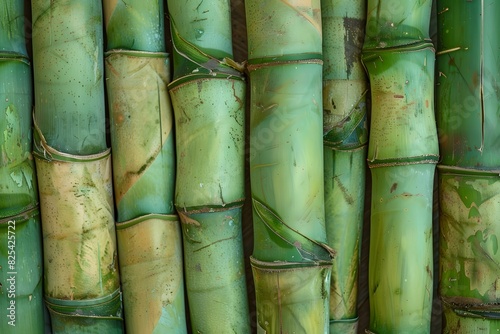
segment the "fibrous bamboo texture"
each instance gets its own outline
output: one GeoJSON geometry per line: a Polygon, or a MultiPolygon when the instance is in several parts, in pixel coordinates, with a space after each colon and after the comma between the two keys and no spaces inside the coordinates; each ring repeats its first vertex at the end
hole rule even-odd
{"type": "Polygon", "coordinates": [[[402,1],[395,3],[391,1],[375,0],[368,1],[366,33],[363,50],[363,60],[369,76],[372,102],[368,160],[372,175],[372,190],[369,271],[370,324],[369,333],[430,333],[433,277],[432,224],[433,185],[435,166],[438,159],[438,146],[434,112],[434,49],[429,37],[429,21],[432,1],[402,1]]]}

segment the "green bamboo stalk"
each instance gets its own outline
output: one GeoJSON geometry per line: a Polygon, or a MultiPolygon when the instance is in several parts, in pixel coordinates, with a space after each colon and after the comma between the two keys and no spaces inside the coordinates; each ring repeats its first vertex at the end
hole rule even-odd
{"type": "Polygon", "coordinates": [[[241,207],[244,197],[244,170],[243,166],[244,140],[243,132],[244,120],[245,83],[241,79],[209,78],[201,78],[177,85],[175,80],[169,87],[176,119],[177,169],[175,203],[181,219],[183,232],[186,285],[193,331],[211,333],[235,331],[239,333],[249,333],[250,329],[243,256],[241,207]],[[191,161],[198,159],[202,153],[210,158],[202,165],[191,161]],[[208,113],[205,105],[211,106],[208,113]]]}
{"type": "Polygon", "coordinates": [[[150,213],[170,214],[175,212],[174,201],[175,158],[174,147],[173,116],[167,86],[169,79],[169,63],[167,54],[135,51],[113,51],[107,53],[105,63],[111,131],[111,140],[113,156],[114,191],[117,210],[117,221],[125,221],[150,213]]]}
{"type": "Polygon", "coordinates": [[[39,186],[44,254],[44,293],[50,313],[54,333],[87,332],[121,333],[123,329],[114,215],[110,151],[106,146],[105,129],[103,61],[102,1],[32,0],[35,102],[34,121],[34,149],[39,186]]]}
{"type": "Polygon", "coordinates": [[[302,2],[264,1],[246,1],[249,65],[251,90],[250,111],[250,173],[253,204],[254,238],[254,251],[251,259],[256,292],[258,331],[270,333],[292,332],[299,333],[311,333],[328,332],[331,261],[331,250],[326,244],[323,172],[322,117],[322,45],[320,0],[302,2]]]}
{"type": "Polygon", "coordinates": [[[367,26],[362,59],[369,76],[372,104],[368,158],[368,162],[372,175],[372,194],[369,267],[370,333],[430,333],[433,277],[432,236],[432,203],[434,172],[438,157],[438,146],[434,112],[434,49],[427,35],[432,1],[412,1],[398,2],[398,7],[389,1],[369,1],[367,8],[367,26]]]}
{"type": "MultiPolygon", "coordinates": [[[[29,61],[22,55],[15,52],[0,52],[0,59],[0,311],[0,333],[42,333],[44,325],[42,287],[42,246],[35,167],[31,151],[32,147],[31,116],[33,99],[31,74],[29,61]]],[[[14,3],[10,3],[2,5],[5,10],[14,3]]],[[[12,43],[8,47],[15,47],[12,43]]],[[[24,7],[20,6],[21,13],[24,7]]],[[[0,18],[4,24],[4,18],[0,18]]]]}
{"type": "Polygon", "coordinates": [[[357,333],[357,311],[358,271],[361,246],[361,236],[364,217],[364,200],[367,142],[368,142],[366,97],[368,90],[366,75],[360,58],[365,32],[366,6],[365,1],[329,1],[322,1],[323,55],[323,102],[324,146],[325,208],[325,218],[329,246],[336,250],[338,255],[333,263],[330,296],[330,333],[357,333]]]}
{"type": "Polygon", "coordinates": [[[128,333],[152,333],[163,330],[179,333],[186,333],[182,256],[182,242],[178,217],[170,214],[175,212],[173,203],[175,179],[173,117],[167,86],[170,77],[168,54],[151,52],[117,50],[106,53],[106,79],[111,125],[111,138],[113,154],[113,166],[115,201],[119,223],[117,225],[119,258],[124,297],[125,323],[128,333]]]}
{"type": "Polygon", "coordinates": [[[100,0],[32,0],[32,13],[33,29],[32,33],[35,98],[35,120],[49,145],[60,152],[82,155],[106,151],[104,86],[103,73],[103,51],[102,4],[100,0]]]}
{"type": "Polygon", "coordinates": [[[230,2],[225,0],[190,3],[183,1],[168,1],[174,52],[174,80],[169,86],[175,117],[177,164],[175,204],[182,222],[186,284],[192,331],[203,333],[251,333],[245,278],[242,237],[242,206],[244,199],[244,140],[245,82],[240,71],[242,67],[232,60],[232,47],[230,13],[230,2]],[[208,157],[202,164],[199,159],[203,156],[208,157]]]}
{"type": "Polygon", "coordinates": [[[131,0],[127,1],[109,0],[103,0],[103,6],[107,39],[107,50],[118,49],[157,52],[165,52],[164,15],[163,0],[131,0]]]}
{"type": "Polygon", "coordinates": [[[440,278],[439,291],[443,302],[444,318],[443,333],[497,333],[500,329],[500,310],[498,306],[498,289],[500,256],[496,249],[500,227],[498,223],[500,190],[499,172],[500,168],[500,140],[498,116],[499,105],[497,79],[500,72],[499,57],[495,50],[500,46],[500,42],[489,37],[498,30],[497,18],[500,13],[500,4],[493,1],[479,1],[464,3],[456,3],[440,0],[438,4],[438,48],[437,69],[439,73],[437,91],[437,117],[442,158],[439,168],[440,202],[440,278]]]}
{"type": "Polygon", "coordinates": [[[184,306],[184,285],[182,271],[182,246],[181,231],[177,217],[173,215],[166,215],[150,214],[129,221],[118,223],[117,228],[118,247],[120,260],[120,271],[124,297],[125,324],[128,333],[187,333],[184,306]]]}
{"type": "Polygon", "coordinates": [[[24,30],[25,28],[25,21],[24,10],[25,0],[4,0],[0,6],[0,52],[4,53],[6,52],[24,56],[28,56],[26,48],[26,43],[24,30]]]}

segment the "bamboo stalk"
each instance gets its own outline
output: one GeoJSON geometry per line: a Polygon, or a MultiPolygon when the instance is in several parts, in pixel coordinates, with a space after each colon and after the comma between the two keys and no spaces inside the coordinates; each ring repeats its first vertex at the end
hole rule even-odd
{"type": "Polygon", "coordinates": [[[168,54],[152,52],[116,50],[106,53],[106,71],[111,127],[115,200],[117,211],[118,245],[121,274],[124,296],[125,322],[128,333],[141,333],[163,330],[186,333],[182,262],[182,243],[178,218],[174,213],[173,197],[175,176],[173,118],[167,87],[170,77],[168,54]],[[158,240],[158,236],[163,236],[164,240],[158,240]]]}
{"type": "Polygon", "coordinates": [[[368,85],[366,75],[360,59],[363,42],[366,16],[366,5],[364,1],[330,1],[322,1],[323,57],[324,62],[323,71],[324,162],[325,192],[325,215],[328,243],[338,254],[333,264],[332,271],[330,299],[330,333],[357,333],[357,321],[358,271],[361,246],[361,237],[364,215],[364,197],[368,133],[366,96],[368,92],[368,85]]]}
{"type": "Polygon", "coordinates": [[[174,52],[174,80],[169,86],[175,117],[177,165],[175,204],[182,222],[186,284],[192,331],[204,333],[251,333],[245,277],[242,237],[242,204],[244,200],[244,136],[245,82],[241,73],[242,67],[232,60],[232,47],[229,0],[210,1],[212,2],[188,3],[181,1],[168,1],[174,52]],[[201,157],[207,157],[200,164],[201,157]]]}
{"type": "Polygon", "coordinates": [[[110,151],[106,148],[105,127],[103,63],[102,1],[33,0],[32,5],[35,100],[34,123],[34,149],[39,186],[44,254],[44,293],[50,313],[54,333],[87,332],[121,333],[123,328],[114,214],[110,151]]]}
{"type": "Polygon", "coordinates": [[[24,30],[24,2],[8,0],[0,4],[0,162],[0,316],[2,320],[0,324],[0,333],[42,333],[44,327],[42,286],[42,246],[35,167],[32,155],[31,113],[33,104],[31,71],[26,49],[24,30]]]}
{"type": "Polygon", "coordinates": [[[432,299],[433,264],[432,251],[432,201],[434,172],[438,157],[437,135],[434,114],[434,50],[428,36],[431,1],[404,1],[393,7],[390,1],[369,1],[367,9],[367,26],[362,59],[369,75],[372,105],[372,113],[368,153],[368,162],[372,175],[372,194],[369,270],[370,322],[369,333],[429,333],[432,299]]]}
{"type": "Polygon", "coordinates": [[[250,109],[250,171],[254,227],[254,251],[251,259],[256,291],[257,313],[257,327],[259,331],[273,333],[289,332],[304,333],[328,332],[328,313],[332,250],[326,244],[324,200],[322,127],[322,46],[320,0],[300,2],[266,1],[246,1],[249,65],[251,90],[250,109]],[[310,288],[306,294],[298,286],[310,288]]]}
{"type": "Polygon", "coordinates": [[[440,278],[439,291],[443,302],[444,318],[443,333],[496,333],[500,327],[500,311],[498,307],[498,284],[500,277],[498,271],[499,255],[496,249],[497,237],[500,232],[498,221],[500,188],[499,175],[500,167],[499,146],[498,97],[497,78],[499,73],[498,56],[495,51],[500,45],[496,39],[489,38],[498,28],[497,18],[500,13],[500,4],[492,1],[481,1],[462,3],[439,0],[438,5],[438,48],[437,69],[439,73],[437,91],[437,116],[442,160],[439,169],[440,201],[440,278]]]}

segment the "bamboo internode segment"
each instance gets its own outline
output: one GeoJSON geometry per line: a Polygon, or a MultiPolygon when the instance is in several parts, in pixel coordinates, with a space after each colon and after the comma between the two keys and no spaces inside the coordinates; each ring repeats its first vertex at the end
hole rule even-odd
{"type": "Polygon", "coordinates": [[[32,144],[32,133],[31,129],[32,121],[32,82],[29,61],[23,57],[12,57],[12,54],[0,54],[0,134],[0,183],[0,219],[13,216],[32,208],[38,204],[38,198],[35,168],[33,158],[31,154],[32,144]]]}
{"type": "Polygon", "coordinates": [[[180,210],[179,214],[182,224],[184,247],[185,278],[191,317],[195,317],[191,327],[202,333],[216,333],[223,332],[250,333],[250,321],[247,302],[242,233],[242,207],[239,205],[228,208],[199,213],[185,213],[180,210]]]}
{"type": "Polygon", "coordinates": [[[500,5],[494,1],[479,1],[457,5],[450,1],[440,0],[438,4],[439,8],[450,8],[438,15],[438,48],[437,67],[438,71],[437,90],[437,117],[442,158],[440,163],[445,166],[482,170],[500,171],[500,135],[498,117],[498,76],[500,72],[500,57],[497,51],[500,47],[500,40],[492,37],[499,25],[500,5]]]}
{"type": "Polygon", "coordinates": [[[186,320],[184,310],[184,283],[182,269],[182,246],[181,231],[177,215],[165,215],[149,214],[116,225],[124,308],[126,317],[125,326],[128,333],[186,333],[186,320]]]}
{"type": "Polygon", "coordinates": [[[24,33],[26,23],[24,14],[25,0],[7,0],[9,1],[4,1],[0,7],[0,32],[0,52],[3,53],[5,52],[27,57],[28,56],[26,47],[25,32],[24,33]]]}
{"type": "Polygon", "coordinates": [[[444,310],[444,333],[468,333],[480,329],[491,334],[500,330],[500,311],[498,304],[500,293],[500,276],[498,268],[500,254],[497,250],[500,227],[498,218],[500,214],[500,166],[499,95],[498,78],[500,74],[500,58],[497,51],[500,46],[498,39],[490,37],[497,34],[499,25],[500,3],[494,1],[454,2],[442,0],[437,2],[438,8],[438,49],[437,68],[439,76],[437,90],[437,116],[442,160],[439,169],[440,203],[440,281],[439,288],[444,310]]]}
{"type": "Polygon", "coordinates": [[[361,51],[364,39],[366,20],[366,1],[323,0],[321,4],[323,39],[323,123],[325,210],[325,219],[328,245],[335,250],[337,255],[333,263],[330,291],[330,333],[357,333],[358,327],[357,299],[358,295],[358,270],[361,247],[361,234],[363,226],[366,170],[366,159],[368,136],[367,106],[368,84],[365,71],[361,62],[361,51]]]}
{"type": "Polygon", "coordinates": [[[221,207],[243,202],[244,198],[244,132],[245,82],[240,79],[214,78],[200,78],[180,85],[171,87],[170,92],[175,112],[176,126],[176,148],[178,157],[177,166],[177,181],[179,185],[175,197],[175,203],[180,211],[189,211],[205,207],[221,207]],[[198,167],[196,163],[190,159],[183,157],[198,157],[207,156],[207,161],[198,167]],[[204,106],[209,102],[209,107],[204,106]]]}
{"type": "Polygon", "coordinates": [[[101,154],[89,156],[73,156],[50,154],[50,160],[39,154],[35,154],[40,198],[44,254],[45,296],[50,303],[49,307],[52,311],[52,322],[60,324],[56,328],[61,331],[88,326],[85,321],[81,322],[79,311],[80,307],[87,306],[85,316],[107,318],[111,317],[115,320],[108,322],[95,322],[96,329],[108,326],[110,328],[121,327],[121,301],[119,289],[118,263],[114,223],[113,198],[111,181],[111,161],[109,150],[101,154]],[[100,314],[98,306],[103,304],[107,305],[100,314]],[[108,313],[109,306],[115,313],[108,313]]]}
{"type": "Polygon", "coordinates": [[[372,103],[368,159],[372,175],[372,194],[369,271],[370,333],[429,333],[432,305],[433,260],[432,251],[432,210],[435,167],[439,158],[437,134],[434,113],[434,49],[428,34],[432,0],[421,1],[413,0],[397,2],[377,0],[368,0],[366,32],[362,59],[369,76],[372,103]]]}
{"type": "Polygon", "coordinates": [[[117,209],[117,221],[125,221],[149,213],[170,214],[175,212],[174,204],[175,156],[174,147],[173,114],[167,87],[170,76],[168,54],[122,50],[108,52],[105,59],[106,79],[111,130],[111,142],[113,154],[113,169],[115,202],[117,209]]]}
{"type": "Polygon", "coordinates": [[[119,49],[143,51],[156,52],[165,52],[164,13],[164,1],[160,0],[130,0],[126,1],[110,0],[103,0],[104,21],[107,39],[107,50],[119,49]]]}
{"type": "Polygon", "coordinates": [[[49,145],[62,152],[73,154],[88,155],[106,151],[103,52],[102,4],[100,0],[80,0],[76,1],[50,0],[32,0],[33,37],[33,65],[35,93],[35,118],[49,145]]]}

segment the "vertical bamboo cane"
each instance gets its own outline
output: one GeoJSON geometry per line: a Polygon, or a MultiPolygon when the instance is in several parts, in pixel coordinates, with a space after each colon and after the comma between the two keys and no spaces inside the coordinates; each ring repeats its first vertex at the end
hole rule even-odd
{"type": "Polygon", "coordinates": [[[121,307],[113,201],[110,154],[106,147],[105,128],[102,34],[102,1],[32,0],[35,107],[34,118],[35,122],[34,147],[40,197],[44,253],[44,290],[48,308],[51,314],[53,333],[90,332],[122,333],[121,307]]]}
{"type": "Polygon", "coordinates": [[[364,214],[364,201],[366,154],[368,138],[366,96],[368,92],[367,78],[360,59],[363,42],[366,16],[366,6],[365,1],[322,0],[323,44],[323,102],[324,136],[325,213],[328,243],[337,253],[332,269],[330,304],[330,333],[357,333],[357,304],[358,270],[361,247],[361,236],[364,214]]]}
{"type": "Polygon", "coordinates": [[[369,266],[370,323],[369,333],[429,333],[432,299],[433,264],[432,251],[432,201],[434,172],[438,157],[437,135],[434,114],[434,50],[428,35],[430,14],[432,1],[404,1],[395,3],[390,1],[368,1],[366,34],[363,50],[363,60],[369,76],[372,101],[372,113],[368,153],[368,161],[372,176],[371,228],[369,266]]]}
{"type": "Polygon", "coordinates": [[[173,117],[167,87],[170,77],[168,56],[165,52],[111,51],[106,54],[106,69],[113,155],[115,202],[117,209],[117,226],[119,258],[124,297],[125,322],[128,333],[151,333],[159,331],[186,333],[182,263],[182,243],[178,216],[174,214],[173,198],[174,194],[174,148],[173,117]]]}
{"type": "Polygon", "coordinates": [[[254,251],[251,259],[256,292],[258,332],[275,333],[289,332],[300,333],[328,333],[331,262],[331,250],[326,244],[323,172],[322,118],[322,38],[320,1],[257,1],[245,1],[247,24],[250,82],[251,86],[250,115],[250,171],[254,218],[254,251]]]}
{"type": "Polygon", "coordinates": [[[35,167],[31,152],[32,148],[31,115],[33,105],[31,68],[27,56],[24,29],[24,0],[7,0],[0,5],[0,319],[0,333],[42,333],[44,328],[42,270],[42,244],[35,167]]]}
{"type": "Polygon", "coordinates": [[[229,1],[191,2],[173,0],[168,2],[174,51],[174,80],[169,86],[175,117],[177,160],[175,204],[182,222],[186,284],[192,331],[202,333],[250,333],[250,326],[245,278],[242,236],[242,206],[244,199],[244,118],[246,85],[239,66],[232,59],[232,46],[229,1]]]}
{"type": "Polygon", "coordinates": [[[498,218],[500,214],[500,168],[499,93],[500,57],[497,51],[500,47],[500,42],[495,37],[499,27],[500,3],[492,1],[454,2],[442,0],[437,2],[438,8],[438,50],[437,67],[439,75],[437,90],[437,116],[442,160],[439,166],[440,206],[440,283],[439,288],[444,310],[443,333],[497,333],[500,329],[500,309],[498,302],[500,295],[500,253],[497,246],[500,235],[500,226],[498,218]]]}

